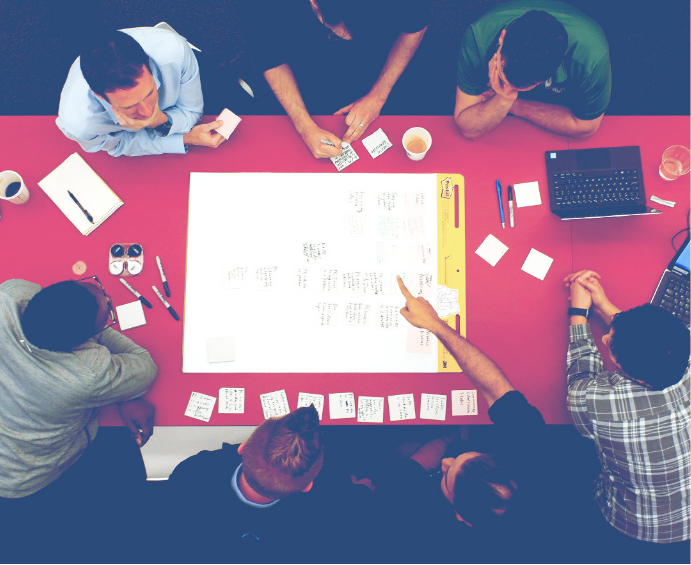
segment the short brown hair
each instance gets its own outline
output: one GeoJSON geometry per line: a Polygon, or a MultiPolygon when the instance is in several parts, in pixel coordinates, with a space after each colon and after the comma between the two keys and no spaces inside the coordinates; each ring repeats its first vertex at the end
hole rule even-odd
{"type": "Polygon", "coordinates": [[[260,495],[270,498],[281,498],[293,493],[302,491],[314,480],[320,471],[323,463],[323,442],[317,410],[312,406],[300,408],[283,417],[268,419],[258,426],[247,441],[242,456],[242,472],[251,488],[260,495]]]}

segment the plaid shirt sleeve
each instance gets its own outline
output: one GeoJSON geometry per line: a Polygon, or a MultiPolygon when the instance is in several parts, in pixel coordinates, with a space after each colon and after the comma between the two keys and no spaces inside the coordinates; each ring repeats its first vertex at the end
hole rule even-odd
{"type": "Polygon", "coordinates": [[[572,422],[581,435],[592,439],[594,437],[592,424],[588,415],[587,404],[587,388],[603,370],[603,359],[595,344],[589,324],[573,325],[569,327],[570,339],[567,354],[567,406],[572,422]]]}

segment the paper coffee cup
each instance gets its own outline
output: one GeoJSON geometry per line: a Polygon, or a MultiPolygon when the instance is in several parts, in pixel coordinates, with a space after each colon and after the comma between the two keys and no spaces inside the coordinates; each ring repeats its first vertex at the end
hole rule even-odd
{"type": "Polygon", "coordinates": [[[430,148],[432,143],[432,139],[430,133],[422,127],[413,127],[406,131],[402,139],[402,144],[406,151],[407,155],[411,160],[418,161],[423,159],[430,148]]]}
{"type": "Polygon", "coordinates": [[[6,200],[15,204],[23,204],[29,200],[30,194],[22,178],[17,172],[7,170],[0,173],[0,199],[6,200]]]}

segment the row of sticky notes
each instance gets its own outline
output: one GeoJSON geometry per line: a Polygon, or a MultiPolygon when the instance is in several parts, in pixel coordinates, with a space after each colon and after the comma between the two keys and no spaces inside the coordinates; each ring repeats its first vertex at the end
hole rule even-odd
{"type": "MultiPolygon", "coordinates": [[[[357,407],[354,393],[350,392],[329,394],[329,419],[357,418],[357,422],[383,423],[385,397],[358,396],[357,407]]],[[[445,421],[447,406],[447,395],[421,393],[419,419],[445,421]]],[[[415,399],[413,394],[388,395],[389,420],[395,421],[416,419],[415,399]]],[[[478,414],[477,390],[451,390],[452,416],[469,416],[478,414]]],[[[209,422],[217,399],[212,396],[192,391],[188,405],[185,411],[185,416],[209,422]]],[[[291,413],[285,389],[260,395],[264,418],[280,417],[291,413]]],[[[244,414],[245,396],[245,388],[220,388],[219,393],[218,413],[244,414]]],[[[325,395],[299,392],[296,408],[314,405],[322,420],[325,395]]]]}
{"type": "MultiPolygon", "coordinates": [[[[553,259],[533,248],[532,247],[522,266],[521,270],[543,281],[552,264],[553,259]]],[[[475,252],[478,255],[494,267],[504,255],[509,248],[493,235],[489,234],[475,252]]]]}
{"type": "MultiPolygon", "coordinates": [[[[363,144],[373,158],[377,157],[393,146],[381,127],[372,134],[362,140],[363,144]]],[[[343,141],[342,146],[342,151],[340,156],[330,158],[339,172],[359,159],[359,157],[351,145],[343,141]]]]}

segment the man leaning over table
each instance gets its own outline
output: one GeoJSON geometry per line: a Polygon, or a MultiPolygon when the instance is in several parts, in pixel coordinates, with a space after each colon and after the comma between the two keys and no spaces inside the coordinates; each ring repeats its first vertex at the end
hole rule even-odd
{"type": "Polygon", "coordinates": [[[613,529],[605,525],[605,531],[633,551],[677,551],[688,560],[689,545],[680,543],[691,539],[691,452],[690,429],[691,422],[689,361],[690,333],[682,322],[660,307],[646,304],[623,312],[609,301],[600,282],[600,274],[586,269],[565,277],[565,284],[570,290],[570,340],[567,356],[567,405],[570,416],[578,432],[595,443],[602,469],[595,485],[595,500],[604,519],[613,529]],[[601,338],[615,367],[615,371],[603,371],[603,359],[594,341],[587,318],[590,306],[608,326],[609,332],[601,338]]]}
{"type": "Polygon", "coordinates": [[[136,156],[169,153],[186,153],[189,144],[216,148],[226,139],[214,130],[222,125],[222,121],[196,125],[202,115],[204,103],[198,62],[192,50],[183,37],[169,30],[141,27],[102,34],[85,47],[80,57],[73,63],[62,91],[56,124],[67,137],[77,141],[86,152],[106,151],[113,156],[136,156]]]}
{"type": "Polygon", "coordinates": [[[579,138],[587,138],[597,131],[610,98],[611,74],[608,45],[603,32],[598,24],[570,5],[552,0],[516,0],[496,7],[472,24],[463,36],[458,62],[458,77],[454,118],[463,136],[474,140],[497,127],[509,113],[534,123],[552,132],[579,138]]]}

